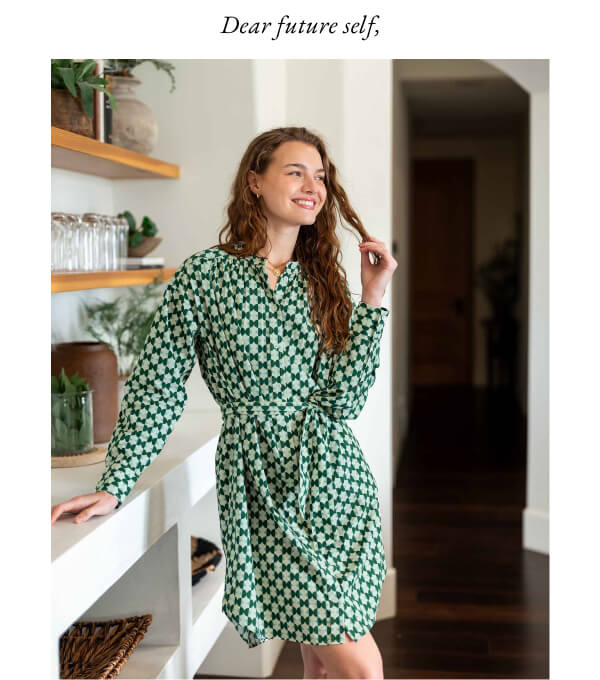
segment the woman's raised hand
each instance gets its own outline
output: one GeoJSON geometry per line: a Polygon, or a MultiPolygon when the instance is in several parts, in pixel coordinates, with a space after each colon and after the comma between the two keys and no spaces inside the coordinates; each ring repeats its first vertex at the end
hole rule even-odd
{"type": "Polygon", "coordinates": [[[370,235],[369,239],[358,244],[361,255],[361,269],[362,301],[379,307],[386,288],[398,264],[387,248],[385,242],[370,235]],[[374,253],[378,258],[377,264],[373,264],[370,260],[369,252],[374,253]]]}
{"type": "Polygon", "coordinates": [[[104,515],[110,513],[118,504],[118,499],[111,494],[105,491],[101,491],[93,493],[76,496],[62,503],[52,506],[51,511],[51,525],[64,513],[78,513],[73,520],[74,523],[80,523],[85,521],[94,515],[104,515]]]}

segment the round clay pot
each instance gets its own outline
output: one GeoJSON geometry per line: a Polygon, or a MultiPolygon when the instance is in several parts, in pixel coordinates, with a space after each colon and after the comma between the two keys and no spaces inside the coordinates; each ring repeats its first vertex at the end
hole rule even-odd
{"type": "Polygon", "coordinates": [[[83,108],[80,97],[74,98],[67,89],[63,89],[51,88],[51,125],[63,129],[85,136],[95,138],[93,119],[87,114],[83,108]]]}
{"type": "Polygon", "coordinates": [[[94,391],[93,412],[94,443],[103,443],[109,441],[115,426],[118,414],[118,373],[117,358],[108,344],[92,341],[57,343],[52,345],[51,360],[51,375],[58,377],[63,367],[68,378],[75,373],[86,379],[90,387],[94,391]]]}
{"type": "Polygon", "coordinates": [[[135,88],[142,83],[139,79],[133,77],[112,75],[111,79],[112,85],[112,93],[116,102],[116,109],[113,113],[112,121],[113,125],[112,138],[112,144],[143,154],[149,154],[155,146],[158,140],[158,125],[150,109],[142,102],[136,98],[135,88]]]}

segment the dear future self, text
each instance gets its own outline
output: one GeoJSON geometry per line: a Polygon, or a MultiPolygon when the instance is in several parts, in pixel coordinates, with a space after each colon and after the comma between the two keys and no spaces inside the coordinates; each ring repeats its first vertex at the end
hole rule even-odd
{"type": "MultiPolygon", "coordinates": [[[[225,16],[225,24],[221,33],[228,34],[236,33],[262,35],[268,32],[273,33],[270,40],[276,40],[283,34],[333,34],[337,32],[338,22],[301,21],[290,21],[290,17],[286,14],[281,17],[275,28],[272,22],[243,22],[234,16],[225,16]]],[[[346,22],[340,33],[345,34],[357,34],[362,36],[362,41],[367,39],[372,35],[377,36],[379,32],[375,24],[380,15],[374,15],[368,20],[367,15],[363,15],[362,20],[355,22],[346,22]]]]}

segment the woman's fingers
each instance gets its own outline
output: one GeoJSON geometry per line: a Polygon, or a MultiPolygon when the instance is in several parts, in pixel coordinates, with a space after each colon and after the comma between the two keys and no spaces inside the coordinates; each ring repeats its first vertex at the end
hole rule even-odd
{"type": "Polygon", "coordinates": [[[82,496],[78,496],[52,507],[51,512],[51,523],[53,524],[62,514],[70,512],[77,512],[89,504],[89,500],[87,500],[82,496]]]}
{"type": "Polygon", "coordinates": [[[99,502],[95,502],[77,515],[73,521],[76,523],[80,523],[88,520],[91,516],[95,514],[94,510],[95,510],[99,502]]]}
{"type": "Polygon", "coordinates": [[[362,254],[368,259],[368,253],[372,252],[380,256],[384,264],[385,265],[392,264],[393,258],[384,241],[366,241],[359,244],[359,248],[362,254]]]}
{"type": "Polygon", "coordinates": [[[64,513],[72,513],[77,515],[73,521],[79,523],[86,520],[95,513],[96,507],[102,499],[102,495],[98,493],[78,496],[59,504],[52,506],[51,511],[51,524],[54,524],[57,519],[64,513]]]}

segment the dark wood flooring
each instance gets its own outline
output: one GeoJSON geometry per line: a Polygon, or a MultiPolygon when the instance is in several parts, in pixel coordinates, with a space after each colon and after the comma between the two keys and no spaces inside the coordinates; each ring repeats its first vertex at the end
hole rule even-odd
{"type": "MultiPolygon", "coordinates": [[[[549,678],[549,557],[522,549],[522,517],[526,496],[526,424],[511,397],[488,397],[485,391],[456,388],[419,388],[413,392],[411,422],[394,489],[394,562],[397,572],[397,617],[376,623],[371,631],[383,655],[385,678],[549,678]]],[[[302,678],[302,664],[297,643],[286,643],[272,678],[302,678]]]]}

